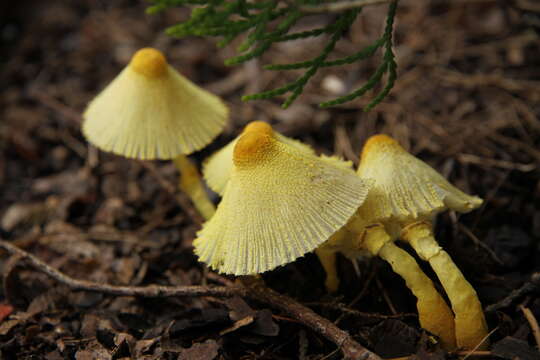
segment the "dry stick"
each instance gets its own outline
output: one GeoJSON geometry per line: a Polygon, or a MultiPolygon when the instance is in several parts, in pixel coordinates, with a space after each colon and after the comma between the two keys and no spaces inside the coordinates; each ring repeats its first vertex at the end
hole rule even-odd
{"type": "Polygon", "coordinates": [[[519,307],[522,312],[529,323],[533,333],[535,340],[537,344],[537,348],[540,348],[540,328],[538,323],[534,315],[530,309],[521,305],[519,307]]]}
{"type": "Polygon", "coordinates": [[[343,313],[355,316],[368,318],[383,319],[401,319],[407,317],[418,317],[418,314],[414,313],[400,313],[396,314],[388,315],[377,313],[368,313],[359,311],[348,307],[342,303],[318,302],[304,302],[303,304],[307,306],[314,307],[321,307],[340,311],[343,313]]]}
{"type": "Polygon", "coordinates": [[[313,311],[290,298],[280,294],[266,287],[260,281],[256,284],[248,287],[238,286],[165,286],[158,285],[138,286],[116,286],[71,278],[58,270],[50,266],[33,255],[5,241],[0,238],[0,248],[1,248],[25,261],[33,268],[46,274],[55,280],[67,286],[73,290],[81,290],[102,293],[119,296],[133,296],[153,298],[192,296],[217,296],[224,297],[239,296],[251,298],[283,311],[309,328],[320,334],[337,345],[343,353],[346,359],[359,360],[382,360],[379,356],[371,352],[358,343],[346,332],[340,329],[328,320],[318,315],[313,311]]]}
{"type": "Polygon", "coordinates": [[[510,306],[516,299],[534,291],[540,289],[540,272],[536,272],[531,275],[529,282],[528,281],[518,289],[514,290],[508,295],[503,299],[497,302],[486,307],[485,312],[492,312],[510,306]]]}
{"type": "Polygon", "coordinates": [[[223,296],[228,297],[237,295],[240,296],[247,296],[247,290],[242,287],[232,287],[218,286],[214,287],[198,286],[163,286],[159,285],[139,286],[120,286],[104,284],[83,280],[75,279],[50,266],[33,255],[15,246],[4,240],[0,240],[0,247],[12,254],[20,256],[20,259],[26,261],[34,268],[46,274],[55,280],[67,286],[73,290],[82,290],[94,292],[100,292],[112,295],[121,296],[156,297],[205,296],[223,296]]]}
{"type": "Polygon", "coordinates": [[[470,350],[466,350],[467,354],[464,356],[462,360],[466,360],[478,352],[485,351],[483,350],[478,350],[478,348],[488,340],[490,336],[496,332],[496,331],[500,328],[496,327],[487,334],[484,337],[474,348],[470,350]]]}
{"type": "Polygon", "coordinates": [[[264,301],[264,302],[275,306],[301,322],[333,342],[339,346],[346,359],[371,360],[381,360],[381,358],[356,342],[350,335],[319,315],[290,298],[280,294],[271,289],[267,288],[261,280],[257,279],[249,279],[249,282],[244,281],[250,290],[250,293],[255,294],[255,299],[264,301]]]}
{"type": "Polygon", "coordinates": [[[490,247],[485,243],[478,238],[469,228],[464,225],[457,223],[458,228],[464,232],[475,244],[485,250],[492,259],[500,265],[502,266],[506,265],[504,263],[490,247]]]}

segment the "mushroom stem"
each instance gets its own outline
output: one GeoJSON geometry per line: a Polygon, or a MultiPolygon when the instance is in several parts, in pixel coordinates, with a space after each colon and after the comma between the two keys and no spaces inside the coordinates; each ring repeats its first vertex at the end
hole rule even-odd
{"type": "Polygon", "coordinates": [[[487,336],[488,332],[487,326],[480,301],[475,290],[466,279],[448,254],[438,244],[433,236],[432,225],[426,222],[416,222],[405,227],[402,231],[402,238],[409,243],[422,259],[429,262],[445,290],[451,303],[455,316],[455,325],[457,345],[468,350],[472,349],[485,350],[488,345],[487,341],[483,342],[487,336]]]}
{"type": "Polygon", "coordinates": [[[323,245],[318,248],[314,250],[319,259],[326,273],[325,286],[328,292],[332,293],[338,290],[340,281],[337,273],[336,262],[336,251],[329,249],[325,248],[323,245]]]}
{"type": "Polygon", "coordinates": [[[382,225],[377,224],[366,227],[361,239],[361,246],[365,247],[372,255],[380,257],[389,263],[395,273],[401,276],[405,281],[407,286],[417,298],[417,306],[420,324],[423,328],[436,335],[440,338],[443,348],[450,350],[454,350],[456,346],[456,342],[454,328],[454,316],[445,301],[435,288],[433,283],[423,272],[413,257],[404,250],[395,245],[391,238],[382,225]]]}
{"type": "Polygon", "coordinates": [[[197,169],[189,159],[184,155],[180,155],[174,159],[174,163],[180,172],[179,188],[189,196],[196,208],[205,219],[207,220],[211,218],[215,212],[215,206],[209,199],[201,180],[201,177],[197,169]]]}

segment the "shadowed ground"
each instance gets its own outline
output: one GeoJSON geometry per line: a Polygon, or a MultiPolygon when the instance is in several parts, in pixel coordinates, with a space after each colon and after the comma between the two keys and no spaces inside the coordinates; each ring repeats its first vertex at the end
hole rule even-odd
{"type": "MultiPolygon", "coordinates": [[[[202,219],[181,209],[189,201],[181,195],[171,196],[177,178],[171,162],[153,162],[155,169],[89,148],[80,133],[80,116],[87,102],[123,68],[135,50],[145,46],[158,47],[168,55],[171,65],[192,80],[227,100],[233,117],[225,132],[211,145],[191,157],[199,162],[235,137],[246,122],[264,119],[285,135],[302,140],[325,154],[335,153],[358,163],[358,154],[366,138],[380,131],[388,134],[438,170],[463,191],[485,198],[485,206],[465,216],[443,215],[438,218],[435,235],[477,290],[484,307],[495,304],[487,314],[493,348],[484,356],[510,359],[517,354],[523,359],[538,359],[531,325],[540,314],[537,283],[529,280],[540,267],[540,168],[540,40],[540,8],[532,1],[454,1],[450,6],[440,1],[402,1],[398,10],[395,41],[399,77],[389,97],[368,114],[358,110],[373,94],[335,109],[319,110],[316,104],[360,87],[378,64],[378,56],[369,61],[319,73],[292,107],[283,111],[279,106],[281,100],[241,103],[240,95],[275,87],[299,74],[261,71],[261,64],[290,62],[314,57],[322,44],[313,39],[276,45],[259,61],[228,69],[222,60],[234,54],[234,46],[218,51],[212,41],[193,38],[180,40],[165,36],[161,30],[187,16],[181,9],[154,16],[145,15],[143,1],[63,1],[15,1],[0,5],[0,236],[75,278],[120,285],[228,285],[230,280],[204,271],[192,252],[191,243],[202,219]],[[499,302],[521,286],[525,290],[511,302],[499,302]]],[[[209,297],[142,299],[71,291],[40,273],[20,266],[5,255],[1,261],[4,286],[0,298],[0,352],[5,359],[47,358],[106,359],[134,358],[155,359],[302,359],[341,358],[334,345],[290,318],[257,302],[209,297]]],[[[264,276],[269,286],[300,301],[351,334],[360,343],[384,357],[431,354],[437,360],[448,356],[419,329],[413,296],[389,266],[380,261],[360,261],[360,275],[345,258],[338,259],[342,285],[337,296],[325,295],[323,271],[315,256],[310,255],[264,276]]],[[[375,40],[382,30],[387,5],[369,7],[337,47],[336,58],[350,54],[375,40]]],[[[319,14],[300,24],[298,30],[318,27],[332,19],[319,14]]]]}

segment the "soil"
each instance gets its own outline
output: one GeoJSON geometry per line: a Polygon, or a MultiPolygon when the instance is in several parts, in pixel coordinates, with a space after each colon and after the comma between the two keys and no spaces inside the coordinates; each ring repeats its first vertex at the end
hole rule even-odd
{"type": "MultiPolygon", "coordinates": [[[[207,272],[193,253],[191,245],[202,219],[188,215],[167,189],[174,189],[178,174],[170,162],[153,162],[151,166],[98,151],[87,144],[80,131],[80,118],[87,103],[124,67],[135,50],[148,45],[163,50],[174,67],[196,83],[221,96],[231,108],[231,120],[223,133],[207,148],[190,156],[199,166],[206,157],[233,139],[247,122],[254,120],[268,121],[280,132],[308,143],[321,153],[337,154],[356,163],[364,140],[376,133],[386,133],[398,139],[403,146],[444,174],[456,186],[485,200],[483,207],[464,216],[446,212],[437,218],[436,237],[475,288],[485,308],[490,332],[490,349],[470,356],[488,359],[540,359],[538,334],[540,249],[540,8],[534,0],[401,1],[396,18],[395,48],[399,77],[389,97],[367,114],[360,109],[372,99],[374,92],[337,108],[319,109],[317,104],[362,86],[378,64],[381,56],[341,68],[326,69],[317,75],[290,109],[280,109],[281,99],[243,103],[239,96],[278,86],[303,74],[295,71],[277,73],[261,69],[264,64],[297,61],[313,57],[324,45],[324,39],[277,44],[261,59],[229,69],[222,61],[235,54],[235,45],[218,50],[213,39],[172,39],[162,31],[186,17],[187,11],[178,8],[158,15],[145,15],[145,1],[27,1],[0,3],[0,236],[72,277],[117,285],[162,285],[231,284],[234,279],[207,272]]],[[[257,302],[234,298],[202,297],[147,299],[73,291],[2,252],[3,287],[0,293],[0,359],[337,359],[342,357],[335,345],[290,317],[257,302]]],[[[324,273],[315,255],[309,255],[263,276],[268,286],[299,301],[350,333],[359,342],[384,358],[453,359],[465,353],[443,351],[434,337],[424,332],[418,324],[414,297],[388,265],[377,259],[359,259],[359,273],[346,258],[339,258],[340,291],[332,296],[324,290],[324,273]]],[[[368,7],[337,46],[335,57],[347,55],[374,41],[383,29],[386,5],[368,7]]],[[[332,15],[324,14],[309,17],[297,28],[308,29],[332,20],[332,15]]],[[[436,279],[427,265],[424,271],[436,279]]]]}

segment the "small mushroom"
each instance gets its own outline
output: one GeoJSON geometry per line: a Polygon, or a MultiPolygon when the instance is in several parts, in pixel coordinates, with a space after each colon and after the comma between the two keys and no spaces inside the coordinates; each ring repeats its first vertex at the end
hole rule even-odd
{"type": "MultiPolygon", "coordinates": [[[[393,139],[385,135],[375,135],[367,141],[362,152],[361,161],[358,171],[359,177],[373,179],[375,183],[360,212],[383,220],[383,224],[391,234],[408,242],[422,259],[428,261],[436,273],[450,300],[455,317],[456,345],[471,350],[483,342],[487,335],[487,327],[481,304],[475,291],[449,256],[438,244],[433,235],[432,220],[438,213],[449,209],[464,213],[473,210],[482,204],[482,199],[468,195],[453,186],[442,176],[428,165],[407,152],[393,139]]],[[[481,348],[488,344],[484,343],[481,348]]]]}
{"type": "Polygon", "coordinates": [[[280,136],[273,132],[271,127],[263,127],[256,130],[244,132],[236,142],[233,151],[233,165],[223,193],[223,198],[215,214],[203,227],[194,243],[195,251],[200,260],[219,272],[238,275],[258,274],[293,261],[316,248],[346,223],[362,203],[367,195],[369,183],[361,179],[351,170],[332,165],[331,161],[322,160],[311,152],[280,140],[280,136]]]}
{"type": "Polygon", "coordinates": [[[216,137],[224,128],[228,115],[228,109],[218,97],[198,87],[171,67],[162,53],[154,48],[143,48],[135,53],[129,64],[85,109],[82,130],[87,140],[100,149],[130,158],[136,158],[144,160],[163,159],[175,159],[175,163],[181,173],[180,187],[190,195],[195,205],[207,219],[214,213],[214,207],[207,197],[196,168],[185,156],[204,147],[216,137]]]}

